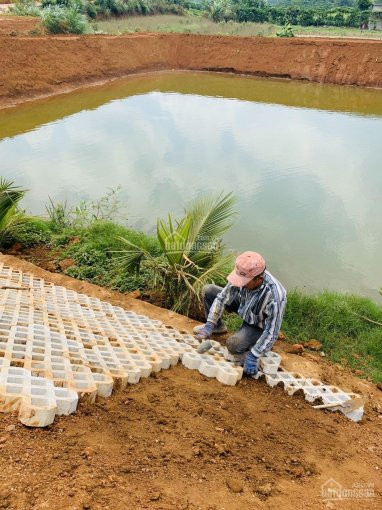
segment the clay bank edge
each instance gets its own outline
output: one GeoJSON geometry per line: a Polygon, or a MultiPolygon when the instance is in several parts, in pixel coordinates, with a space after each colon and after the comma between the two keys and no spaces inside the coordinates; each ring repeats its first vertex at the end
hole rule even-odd
{"type": "Polygon", "coordinates": [[[164,70],[182,70],[228,72],[258,76],[283,78],[333,84],[382,88],[382,41],[370,40],[304,39],[283,39],[256,37],[212,36],[181,34],[136,34],[121,36],[88,36],[0,37],[0,66],[2,73],[0,84],[0,107],[7,107],[32,99],[67,92],[76,88],[135,73],[164,70]]]}

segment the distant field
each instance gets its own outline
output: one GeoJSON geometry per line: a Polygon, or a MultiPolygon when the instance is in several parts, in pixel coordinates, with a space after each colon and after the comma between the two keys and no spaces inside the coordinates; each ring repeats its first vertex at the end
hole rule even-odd
{"type": "MultiPolygon", "coordinates": [[[[153,16],[149,16],[116,18],[94,22],[94,30],[101,31],[110,34],[120,34],[136,32],[162,32],[185,33],[220,35],[259,36],[266,36],[270,37],[275,36],[277,32],[281,30],[280,26],[267,23],[239,23],[231,21],[219,23],[215,23],[205,17],[195,16],[157,15],[153,16]]],[[[293,29],[296,36],[360,37],[382,39],[382,31],[361,31],[355,28],[331,27],[307,27],[295,26],[293,29]]]]}
{"type": "Polygon", "coordinates": [[[219,23],[215,23],[207,18],[196,16],[156,15],[154,16],[148,16],[117,18],[99,21],[95,23],[97,29],[110,34],[119,34],[135,32],[163,32],[188,33],[222,35],[260,36],[275,36],[279,29],[276,25],[255,23],[239,23],[233,22],[219,23]]]}
{"type": "Polygon", "coordinates": [[[367,38],[382,39],[382,30],[366,30],[362,31],[358,28],[336,27],[307,27],[297,26],[292,28],[296,35],[303,36],[315,36],[338,37],[348,37],[367,38]]]}

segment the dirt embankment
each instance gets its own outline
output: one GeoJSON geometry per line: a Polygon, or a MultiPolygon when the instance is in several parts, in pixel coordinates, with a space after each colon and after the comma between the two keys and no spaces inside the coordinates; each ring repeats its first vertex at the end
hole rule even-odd
{"type": "MultiPolygon", "coordinates": [[[[40,18],[35,17],[23,16],[12,16],[0,15],[0,35],[6,35],[14,37],[20,35],[27,35],[33,30],[41,27],[41,23],[40,18]]],[[[8,4],[12,2],[7,2],[3,0],[0,0],[0,9],[8,9],[8,4]]]]}
{"type": "Polygon", "coordinates": [[[0,38],[0,67],[2,71],[0,82],[0,106],[7,106],[35,97],[68,91],[81,85],[94,83],[137,72],[168,69],[228,71],[263,76],[279,77],[329,83],[382,87],[382,41],[354,40],[253,38],[168,34],[144,34],[120,36],[57,36],[30,37],[22,36],[12,37],[2,34],[0,38]]]}

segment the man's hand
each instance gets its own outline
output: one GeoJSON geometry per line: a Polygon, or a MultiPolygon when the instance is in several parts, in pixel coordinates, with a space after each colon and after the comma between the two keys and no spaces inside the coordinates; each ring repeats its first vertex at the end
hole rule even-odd
{"type": "Polygon", "coordinates": [[[213,344],[211,340],[207,339],[205,340],[203,340],[199,346],[198,345],[197,351],[199,354],[203,354],[211,349],[213,344]]]}
{"type": "Polygon", "coordinates": [[[199,330],[195,336],[198,340],[203,340],[208,339],[211,337],[215,326],[214,323],[207,321],[205,325],[199,330]]]}
{"type": "Polygon", "coordinates": [[[243,369],[244,373],[251,376],[255,376],[257,374],[258,370],[258,364],[259,358],[253,355],[251,351],[249,351],[246,355],[244,361],[243,369]]]}

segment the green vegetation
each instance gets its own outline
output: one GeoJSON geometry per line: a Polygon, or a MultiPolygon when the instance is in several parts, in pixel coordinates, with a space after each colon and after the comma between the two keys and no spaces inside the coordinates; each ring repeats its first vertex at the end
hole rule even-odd
{"type": "Polygon", "coordinates": [[[22,211],[19,210],[18,204],[25,194],[25,190],[15,187],[13,182],[2,178],[0,178],[0,244],[3,245],[13,236],[17,234],[22,225],[24,225],[27,220],[22,211]]]}
{"type": "MultiPolygon", "coordinates": [[[[288,341],[295,343],[316,339],[322,343],[325,354],[332,361],[353,369],[361,370],[375,382],[382,381],[382,307],[366,298],[326,291],[315,295],[307,295],[297,290],[288,293],[288,301],[282,328],[288,341]]],[[[231,332],[241,325],[240,317],[229,315],[226,321],[231,332]]]]}
{"type": "Polygon", "coordinates": [[[345,6],[313,6],[297,4],[271,6],[264,0],[213,0],[209,6],[209,13],[211,18],[215,21],[221,21],[234,20],[240,22],[269,22],[281,25],[288,23],[295,25],[308,26],[335,26],[358,27],[362,24],[368,21],[370,5],[366,5],[368,0],[360,0],[361,5],[345,6]]]}
{"type": "MultiPolygon", "coordinates": [[[[370,0],[291,0],[273,1],[270,6],[266,0],[207,0],[203,1],[193,0],[42,0],[40,7],[35,0],[18,0],[11,10],[12,14],[23,15],[41,16],[46,29],[52,33],[78,33],[99,32],[122,34],[137,31],[149,31],[212,34],[274,36],[291,37],[292,32],[296,35],[306,35],[311,33],[301,27],[323,27],[319,31],[315,30],[313,34],[343,36],[359,35],[359,31],[351,32],[329,29],[332,27],[353,29],[367,26],[370,14],[370,0]],[[88,24],[89,20],[93,20],[93,25],[88,24]]],[[[364,37],[372,34],[363,32],[364,37]]]]}
{"type": "Polygon", "coordinates": [[[201,294],[204,285],[217,281],[223,281],[233,261],[231,255],[225,255],[221,237],[231,226],[233,211],[234,198],[231,194],[224,196],[212,197],[196,200],[185,211],[185,216],[179,220],[174,220],[169,214],[168,221],[158,220],[157,227],[157,237],[161,250],[159,256],[149,252],[146,241],[136,244],[125,238],[120,239],[127,246],[123,251],[125,266],[140,273],[142,267],[152,273],[154,277],[153,284],[155,288],[159,288],[164,291],[165,306],[185,314],[191,313],[195,314],[199,307],[201,294]]]}
{"type": "Polygon", "coordinates": [[[60,33],[65,34],[73,33],[74,34],[82,34],[86,32],[88,28],[88,24],[86,16],[80,12],[78,7],[73,5],[65,6],[55,5],[51,5],[44,8],[41,15],[43,24],[49,33],[56,34],[60,33]]]}
{"type": "Polygon", "coordinates": [[[303,36],[322,37],[357,37],[378,39],[382,39],[382,31],[370,30],[365,30],[361,32],[359,28],[339,27],[320,27],[310,26],[304,27],[296,26],[292,26],[295,35],[303,36]]]}
{"type": "MultiPolygon", "coordinates": [[[[272,37],[283,28],[280,26],[268,23],[257,23],[251,22],[241,23],[233,21],[215,23],[210,19],[205,17],[195,16],[158,15],[156,16],[122,17],[118,18],[111,18],[97,21],[94,26],[94,29],[102,33],[113,34],[121,34],[139,32],[186,33],[220,35],[251,36],[257,36],[272,37]]],[[[307,36],[354,37],[382,38],[382,31],[366,31],[360,32],[359,28],[337,27],[302,27],[292,25],[292,29],[295,36],[307,36]]]]}
{"type": "Polygon", "coordinates": [[[62,33],[67,34],[72,33],[79,34],[83,34],[91,31],[88,21],[89,19],[96,19],[98,15],[105,17],[116,16],[162,14],[170,13],[179,15],[184,13],[183,0],[42,0],[40,5],[34,0],[16,0],[15,5],[10,8],[10,13],[21,16],[40,16],[44,27],[49,33],[56,34],[62,33]]]}
{"type": "Polygon", "coordinates": [[[111,221],[111,217],[118,218],[121,213],[121,207],[118,196],[118,190],[113,190],[96,202],[81,202],[78,206],[70,208],[66,204],[50,202],[46,207],[48,218],[29,218],[29,221],[13,231],[2,244],[6,249],[15,243],[20,243],[25,249],[38,245],[44,245],[51,254],[54,266],[59,267],[59,261],[66,259],[72,259],[74,264],[66,269],[66,273],[76,278],[112,288],[119,291],[124,292],[139,289],[143,290],[150,287],[151,276],[143,270],[139,275],[125,267],[121,262],[118,250],[122,250],[124,246],[120,239],[122,237],[136,244],[144,243],[149,253],[155,255],[160,254],[160,248],[156,240],[152,238],[111,221]]]}
{"type": "Polygon", "coordinates": [[[19,16],[34,16],[36,17],[40,16],[40,9],[37,4],[34,0],[17,0],[14,5],[10,5],[9,12],[12,14],[19,16]]]}
{"type": "MultiPolygon", "coordinates": [[[[10,13],[19,16],[33,16],[42,18],[42,24],[48,33],[57,34],[61,33],[66,34],[74,33],[75,34],[82,34],[90,31],[85,5],[81,0],[43,0],[40,5],[34,0],[16,0],[15,4],[10,7],[10,13]]],[[[38,30],[35,35],[39,34],[38,30]]]]}
{"type": "Polygon", "coordinates": [[[139,32],[151,32],[199,34],[224,35],[253,36],[275,36],[279,28],[275,25],[267,23],[240,23],[233,21],[215,23],[209,18],[197,16],[188,16],[163,15],[161,16],[127,17],[115,18],[111,18],[104,20],[97,20],[94,28],[98,31],[109,34],[121,34],[139,32]]]}
{"type": "MultiPolygon", "coordinates": [[[[149,294],[155,291],[155,302],[201,318],[198,298],[204,284],[213,281],[224,286],[226,274],[230,271],[232,263],[231,255],[224,255],[224,247],[220,240],[222,234],[229,228],[232,221],[234,199],[231,195],[205,198],[192,203],[187,207],[184,217],[177,221],[170,216],[167,221],[158,220],[156,238],[113,222],[118,217],[125,221],[117,190],[112,191],[97,201],[90,203],[82,202],[76,207],[70,208],[65,204],[51,202],[47,207],[48,219],[29,218],[28,222],[16,206],[25,192],[14,187],[12,183],[2,180],[0,196],[0,231],[7,234],[2,237],[3,248],[18,242],[24,247],[43,246],[56,266],[64,259],[71,259],[71,265],[63,271],[76,278],[125,292],[138,289],[149,294]]],[[[307,295],[297,290],[288,293],[288,302],[282,328],[288,341],[293,343],[307,341],[313,338],[319,340],[328,359],[352,369],[362,370],[365,377],[369,377],[375,382],[382,381],[382,307],[366,298],[325,291],[315,295],[307,295]]],[[[227,314],[226,321],[231,332],[241,325],[240,317],[227,314]]]]}
{"type": "Polygon", "coordinates": [[[281,31],[276,34],[279,37],[294,37],[294,33],[290,24],[288,23],[286,23],[282,29],[281,31]]]}

